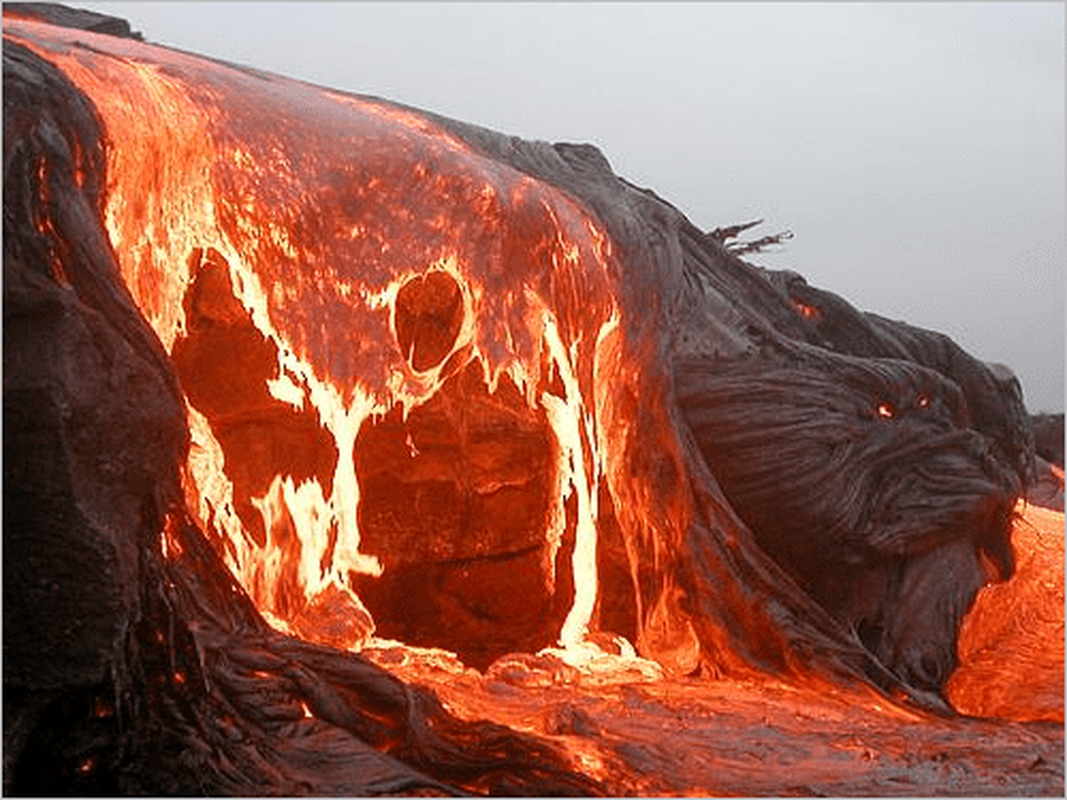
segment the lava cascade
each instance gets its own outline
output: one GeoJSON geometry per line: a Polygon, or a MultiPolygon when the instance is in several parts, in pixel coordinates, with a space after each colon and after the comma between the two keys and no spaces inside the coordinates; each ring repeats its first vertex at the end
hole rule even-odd
{"type": "MultiPolygon", "coordinates": [[[[93,101],[107,130],[108,182],[105,223],[131,294],[177,364],[187,389],[191,447],[186,472],[189,503],[262,613],[284,629],[347,648],[363,645],[375,627],[354,587],[383,572],[382,557],[361,550],[358,436],[394,418],[414,471],[421,442],[405,425],[449,383],[466,382],[483,405],[501,408],[530,430],[547,429],[537,443],[549,477],[531,502],[535,529],[517,532],[522,541],[494,541],[491,529],[468,541],[434,540],[434,559],[467,559],[521,548],[534,551],[532,568],[550,596],[559,582],[570,596],[555,600],[558,643],[573,646],[584,640],[596,602],[597,501],[603,468],[593,406],[595,372],[611,373],[609,340],[617,321],[608,241],[593,219],[565,194],[482,156],[414,112],[286,80],[261,77],[129,40],[93,36],[93,47],[77,46],[88,35],[5,18],[5,29],[61,68],[93,101]],[[258,416],[261,426],[241,431],[234,419],[258,416]],[[263,419],[291,432],[284,442],[263,419]],[[568,561],[557,557],[566,536],[568,561]]],[[[487,480],[473,492],[477,500],[508,489],[487,480]]],[[[419,500],[407,494],[382,513],[419,500]]]]}
{"type": "MultiPolygon", "coordinates": [[[[188,505],[258,609],[272,624],[310,640],[354,650],[371,644],[381,614],[418,644],[454,647],[454,640],[395,610],[419,598],[404,594],[426,577],[413,563],[459,564],[457,575],[482,595],[442,595],[425,615],[435,617],[448,603],[469,605],[471,618],[508,599],[515,579],[542,597],[527,631],[470,655],[482,667],[509,650],[557,646],[568,661],[621,652],[644,675],[662,676],[620,636],[597,636],[598,627],[659,644],[654,653],[683,674],[699,666],[693,627],[677,610],[682,590],[661,584],[675,566],[666,550],[630,534],[609,538],[608,531],[643,515],[642,530],[687,526],[690,509],[642,497],[642,485],[618,493],[623,476],[608,456],[628,431],[648,421],[606,388],[628,372],[617,250],[594,215],[559,189],[483,155],[424,115],[397,106],[237,69],[147,45],[5,17],[5,33],[59,67],[93,102],[106,128],[108,185],[103,218],[127,287],[174,362],[185,387],[191,444],[184,478],[188,505]],[[605,600],[603,550],[614,547],[630,570],[613,585],[632,583],[631,598],[605,600]],[[518,501],[525,521],[508,522],[491,498],[501,493],[518,501]],[[512,449],[462,448],[503,432],[512,449]],[[432,536],[402,515],[411,512],[450,535],[432,536]],[[659,580],[659,602],[650,608],[648,585],[659,580]],[[650,563],[630,552],[642,545],[655,554],[650,563]],[[382,537],[391,526],[403,534],[397,544],[382,537]],[[381,589],[395,573],[407,581],[381,589]],[[459,506],[463,524],[446,519],[459,506]]],[[[960,655],[966,660],[1015,612],[1005,593],[1048,611],[1057,601],[1026,577],[987,590],[966,627],[960,655]]],[[[950,695],[962,711],[1047,720],[1057,712],[980,699],[959,680],[950,695]]],[[[1047,537],[1029,535],[1021,522],[1015,541],[1021,565],[1049,550],[1047,537]]],[[[516,623],[507,617],[470,628],[468,641],[484,640],[516,623]]],[[[163,555],[180,558],[181,540],[163,531],[163,555]]],[[[704,642],[729,650],[728,636],[703,628],[704,642]]],[[[1062,563],[1062,516],[1041,528],[1057,535],[1062,563]]],[[[728,587],[724,593],[743,608],[751,601],[728,587]]],[[[746,536],[741,525],[728,542],[746,536]]]]}

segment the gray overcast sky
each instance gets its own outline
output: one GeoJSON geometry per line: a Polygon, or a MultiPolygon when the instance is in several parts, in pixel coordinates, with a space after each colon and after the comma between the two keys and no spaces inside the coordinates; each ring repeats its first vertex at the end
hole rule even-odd
{"type": "Polygon", "coordinates": [[[1067,262],[1065,187],[1065,7],[1063,3],[880,4],[722,3],[82,3],[70,3],[128,19],[148,40],[345,90],[375,95],[529,139],[594,142],[621,176],[654,190],[703,228],[764,217],[760,235],[790,228],[797,237],[778,252],[753,259],[772,268],[791,268],[863,309],[945,332],[979,358],[1006,363],[1018,373],[1031,411],[1064,409],[1064,309],[1067,262]]]}

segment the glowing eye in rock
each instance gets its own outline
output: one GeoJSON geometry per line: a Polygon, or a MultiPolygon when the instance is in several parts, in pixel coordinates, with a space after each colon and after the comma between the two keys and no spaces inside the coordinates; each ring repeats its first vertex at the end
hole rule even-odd
{"type": "Polygon", "coordinates": [[[413,369],[419,372],[425,372],[442,363],[452,350],[464,319],[463,295],[455,279],[445,271],[433,271],[424,275],[413,277],[400,288],[395,301],[394,330],[399,347],[413,369]]]}
{"type": "Polygon", "coordinates": [[[916,400],[916,404],[918,408],[923,409],[929,408],[931,404],[931,399],[929,395],[924,393],[918,395],[916,400]]]}
{"type": "Polygon", "coordinates": [[[896,415],[896,411],[890,403],[886,402],[880,402],[876,408],[876,412],[879,418],[884,419],[893,419],[896,415]]]}

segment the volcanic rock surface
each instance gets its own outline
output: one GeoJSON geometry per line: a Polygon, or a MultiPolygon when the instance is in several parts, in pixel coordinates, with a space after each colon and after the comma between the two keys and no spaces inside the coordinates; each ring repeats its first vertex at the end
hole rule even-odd
{"type": "Polygon", "coordinates": [[[139,43],[119,21],[34,3],[4,8],[4,782],[7,793],[393,794],[398,793],[862,793],[1063,794],[1063,515],[1038,516],[1022,499],[1041,481],[1032,423],[1013,375],[968,355],[945,336],[861,312],[791,273],[770,273],[742,261],[663,200],[618,178],[595,147],[524,141],[382,101],[320,89],[139,43]]]}

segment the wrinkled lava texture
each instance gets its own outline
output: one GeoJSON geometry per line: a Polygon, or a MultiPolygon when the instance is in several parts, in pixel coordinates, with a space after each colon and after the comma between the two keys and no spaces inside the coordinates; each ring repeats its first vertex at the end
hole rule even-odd
{"type": "Polygon", "coordinates": [[[628,184],[591,145],[531,143],[380,100],[333,91],[143,43],[121,20],[44,4],[4,5],[4,785],[6,793],[297,794],[690,794],[1063,795],[1063,416],[1030,418],[1011,370],[976,360],[943,335],[860,311],[795,274],[755,268],[652,192],[628,184]]]}

